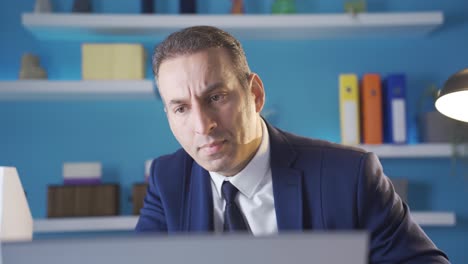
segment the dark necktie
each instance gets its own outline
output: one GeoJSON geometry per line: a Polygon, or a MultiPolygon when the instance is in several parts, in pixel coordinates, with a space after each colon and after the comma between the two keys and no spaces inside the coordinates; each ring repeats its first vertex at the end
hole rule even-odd
{"type": "Polygon", "coordinates": [[[222,195],[226,202],[224,213],[224,232],[246,231],[247,227],[241,212],[239,208],[235,202],[235,198],[239,190],[228,181],[224,181],[222,185],[222,195]]]}

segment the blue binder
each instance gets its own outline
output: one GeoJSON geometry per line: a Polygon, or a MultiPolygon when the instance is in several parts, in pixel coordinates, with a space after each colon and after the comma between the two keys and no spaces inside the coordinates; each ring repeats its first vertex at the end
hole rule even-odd
{"type": "Polygon", "coordinates": [[[392,74],[387,77],[384,84],[383,99],[384,125],[384,143],[403,144],[407,144],[407,121],[406,78],[405,74],[392,74]]]}

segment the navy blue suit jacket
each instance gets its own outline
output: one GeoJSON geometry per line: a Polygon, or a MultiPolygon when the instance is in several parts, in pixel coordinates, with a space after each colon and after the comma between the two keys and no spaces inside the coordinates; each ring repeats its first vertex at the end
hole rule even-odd
{"type": "MultiPolygon", "coordinates": [[[[279,232],[303,230],[343,230],[356,229],[367,230],[370,235],[370,262],[409,263],[448,263],[445,254],[437,249],[419,226],[412,220],[407,206],[394,191],[392,184],[384,174],[378,158],[374,154],[358,149],[322,141],[297,136],[269,126],[271,153],[270,157],[272,174],[274,201],[279,232]]],[[[136,228],[137,231],[152,231],[172,233],[179,232],[213,232],[213,203],[210,174],[198,164],[182,149],[172,154],[155,159],[152,163],[148,189],[136,228]]]]}

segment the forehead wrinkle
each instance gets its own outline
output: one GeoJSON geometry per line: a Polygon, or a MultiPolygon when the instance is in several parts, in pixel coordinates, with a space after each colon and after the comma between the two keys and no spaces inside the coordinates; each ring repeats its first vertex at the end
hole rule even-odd
{"type": "Polygon", "coordinates": [[[168,100],[168,105],[183,103],[189,101],[192,96],[199,98],[206,94],[211,92],[223,86],[228,86],[234,74],[226,61],[226,55],[221,50],[217,55],[213,56],[203,52],[177,57],[170,59],[161,64],[160,73],[170,69],[169,77],[167,74],[165,80],[175,80],[174,89],[166,90],[164,98],[168,100]],[[175,69],[182,67],[180,71],[175,69]]]}

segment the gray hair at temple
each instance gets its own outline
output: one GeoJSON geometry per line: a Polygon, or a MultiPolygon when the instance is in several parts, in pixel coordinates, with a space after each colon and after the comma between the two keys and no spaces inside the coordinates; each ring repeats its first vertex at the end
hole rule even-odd
{"type": "Polygon", "coordinates": [[[183,55],[190,55],[209,48],[225,48],[228,52],[230,56],[239,81],[243,87],[247,87],[250,71],[244,51],[239,41],[228,33],[218,28],[210,26],[195,26],[180,30],[171,34],[161,43],[154,49],[154,53],[152,59],[153,72],[157,81],[160,65],[166,60],[183,55]]]}

